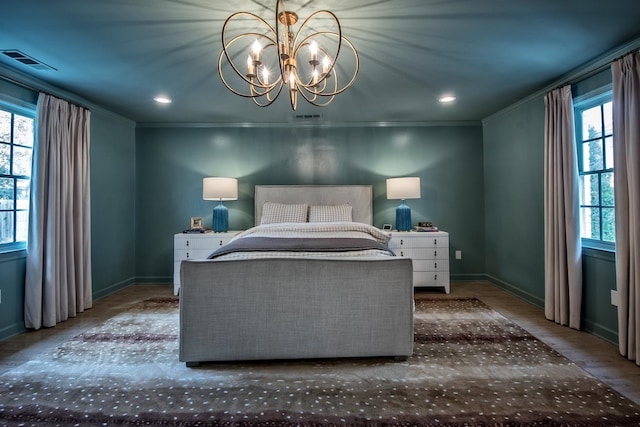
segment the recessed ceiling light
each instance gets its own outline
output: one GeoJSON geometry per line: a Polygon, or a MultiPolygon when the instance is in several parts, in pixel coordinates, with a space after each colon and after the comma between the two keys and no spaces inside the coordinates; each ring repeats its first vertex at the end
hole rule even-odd
{"type": "Polygon", "coordinates": [[[158,96],[154,98],[154,101],[161,104],[169,104],[173,101],[169,98],[164,96],[158,96]]]}
{"type": "Polygon", "coordinates": [[[440,96],[439,101],[441,103],[450,103],[456,100],[456,97],[452,95],[445,95],[441,97],[440,96]]]}

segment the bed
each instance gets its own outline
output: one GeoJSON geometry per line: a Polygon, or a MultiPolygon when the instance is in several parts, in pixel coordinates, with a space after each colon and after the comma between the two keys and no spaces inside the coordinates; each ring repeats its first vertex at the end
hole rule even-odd
{"type": "Polygon", "coordinates": [[[214,253],[210,260],[182,261],[181,270],[179,358],[189,366],[196,366],[202,362],[313,358],[388,357],[405,360],[413,352],[413,276],[411,259],[392,256],[386,247],[387,234],[372,226],[372,190],[370,186],[255,186],[255,227],[245,231],[214,253]]]}

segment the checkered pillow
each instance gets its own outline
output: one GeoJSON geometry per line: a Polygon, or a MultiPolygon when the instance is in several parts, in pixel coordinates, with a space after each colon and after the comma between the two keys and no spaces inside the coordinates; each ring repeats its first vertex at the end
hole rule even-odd
{"type": "Polygon", "coordinates": [[[316,205],[318,206],[311,205],[309,208],[309,222],[352,222],[352,206],[347,204],[343,204],[341,205],[316,205]]]}
{"type": "Polygon", "coordinates": [[[267,224],[291,222],[307,222],[307,218],[308,204],[287,204],[271,202],[264,202],[262,210],[262,215],[260,224],[267,224]]]}

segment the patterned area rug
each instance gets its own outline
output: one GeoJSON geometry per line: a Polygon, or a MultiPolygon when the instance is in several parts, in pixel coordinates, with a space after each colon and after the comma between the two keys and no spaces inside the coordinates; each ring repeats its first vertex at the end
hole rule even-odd
{"type": "Polygon", "coordinates": [[[178,361],[178,307],[176,298],[148,300],[61,345],[53,351],[0,376],[0,425],[46,425],[275,426],[318,426],[341,425],[368,426],[640,426],[640,409],[514,324],[476,299],[423,298],[416,301],[414,355],[405,362],[396,362],[389,358],[205,364],[197,368],[188,368],[178,361]]]}

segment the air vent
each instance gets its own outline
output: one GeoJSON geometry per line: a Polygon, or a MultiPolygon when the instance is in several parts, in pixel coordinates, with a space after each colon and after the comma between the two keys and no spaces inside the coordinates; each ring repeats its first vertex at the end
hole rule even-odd
{"type": "Polygon", "coordinates": [[[298,114],[294,116],[294,117],[296,121],[318,121],[322,119],[322,115],[318,114],[298,114]]]}
{"type": "Polygon", "coordinates": [[[21,63],[22,64],[39,71],[47,71],[51,70],[56,71],[58,70],[23,53],[17,50],[2,50],[1,53],[10,58],[21,63]]]}

